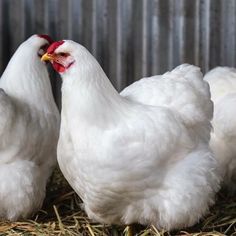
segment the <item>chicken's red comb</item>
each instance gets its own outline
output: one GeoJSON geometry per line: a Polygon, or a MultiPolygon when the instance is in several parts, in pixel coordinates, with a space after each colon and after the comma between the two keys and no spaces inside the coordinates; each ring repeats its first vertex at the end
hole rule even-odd
{"type": "Polygon", "coordinates": [[[54,42],[49,35],[43,34],[39,34],[37,35],[41,38],[43,38],[49,42],[49,44],[52,44],[54,42]]]}
{"type": "Polygon", "coordinates": [[[53,43],[48,47],[47,52],[47,53],[51,54],[54,53],[54,52],[58,47],[64,43],[63,39],[62,41],[57,41],[53,43]]]}

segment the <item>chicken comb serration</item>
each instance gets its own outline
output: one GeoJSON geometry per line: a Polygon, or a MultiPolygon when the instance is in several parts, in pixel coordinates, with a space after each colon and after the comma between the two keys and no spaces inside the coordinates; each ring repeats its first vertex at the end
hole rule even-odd
{"type": "Polygon", "coordinates": [[[57,41],[53,43],[48,47],[47,52],[47,53],[51,54],[54,53],[54,52],[58,47],[64,43],[64,42],[62,39],[61,41],[57,41]]]}
{"type": "Polygon", "coordinates": [[[43,34],[38,34],[39,37],[42,38],[46,39],[49,43],[50,44],[52,44],[54,42],[49,35],[43,34]]]}

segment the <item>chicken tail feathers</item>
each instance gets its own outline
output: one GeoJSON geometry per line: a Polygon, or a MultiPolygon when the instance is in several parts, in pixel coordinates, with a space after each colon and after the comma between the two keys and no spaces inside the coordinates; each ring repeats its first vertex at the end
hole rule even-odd
{"type": "Polygon", "coordinates": [[[180,94],[175,94],[176,101],[172,101],[172,107],[177,110],[183,119],[184,123],[188,126],[193,127],[197,125],[202,125],[209,128],[206,129],[211,129],[210,121],[213,116],[213,103],[211,100],[211,96],[209,86],[207,82],[203,80],[203,76],[201,71],[199,67],[187,64],[184,64],[177,67],[173,70],[164,74],[165,79],[171,79],[175,80],[176,87],[175,92],[180,94]]]}

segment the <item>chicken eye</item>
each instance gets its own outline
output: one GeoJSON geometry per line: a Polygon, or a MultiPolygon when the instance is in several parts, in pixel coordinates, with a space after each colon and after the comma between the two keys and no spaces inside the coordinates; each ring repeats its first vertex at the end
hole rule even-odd
{"type": "Polygon", "coordinates": [[[57,54],[63,57],[67,57],[69,55],[66,53],[59,53],[57,54]]]}
{"type": "Polygon", "coordinates": [[[44,54],[44,50],[41,48],[38,52],[39,56],[43,55],[44,54]]]}
{"type": "Polygon", "coordinates": [[[38,57],[39,55],[40,59],[45,52],[45,49],[44,48],[40,48],[38,52],[38,57]]]}
{"type": "Polygon", "coordinates": [[[41,57],[46,51],[49,45],[47,44],[46,44],[41,47],[40,48],[38,52],[38,56],[41,57]]]}

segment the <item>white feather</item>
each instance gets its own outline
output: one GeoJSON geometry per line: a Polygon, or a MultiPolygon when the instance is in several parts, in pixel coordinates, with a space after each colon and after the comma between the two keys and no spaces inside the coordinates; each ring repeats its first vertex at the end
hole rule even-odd
{"type": "Polygon", "coordinates": [[[21,44],[11,59],[0,80],[0,181],[0,217],[12,220],[28,217],[41,207],[44,199],[46,183],[56,162],[56,147],[59,130],[59,113],[53,98],[49,79],[46,67],[40,60],[38,53],[40,47],[47,43],[44,39],[36,35],[32,35],[28,40],[21,44]]]}
{"type": "Polygon", "coordinates": [[[211,141],[210,143],[216,157],[219,161],[221,169],[221,171],[224,176],[225,184],[229,189],[233,193],[236,189],[236,124],[235,120],[236,114],[236,69],[232,68],[224,67],[217,67],[206,74],[204,78],[210,85],[211,95],[212,93],[212,99],[214,103],[214,115],[212,123],[214,128],[211,135],[211,141]]]}
{"type": "Polygon", "coordinates": [[[130,86],[120,94],[114,89],[100,66],[94,58],[84,47],[71,41],[67,40],[56,49],[55,53],[65,52],[74,57],[75,63],[65,72],[61,74],[63,79],[62,94],[62,118],[58,149],[58,159],[60,167],[67,180],[82,199],[87,213],[90,218],[103,223],[130,224],[136,222],[143,224],[153,224],[159,228],[174,229],[190,226],[197,222],[208,210],[209,206],[214,203],[214,196],[219,187],[219,178],[217,170],[217,164],[209,148],[208,144],[210,137],[210,120],[212,116],[212,104],[207,83],[203,81],[199,68],[188,65],[183,65],[170,72],[158,77],[146,78],[130,86]],[[204,130],[204,135],[197,130],[204,130]]]}

